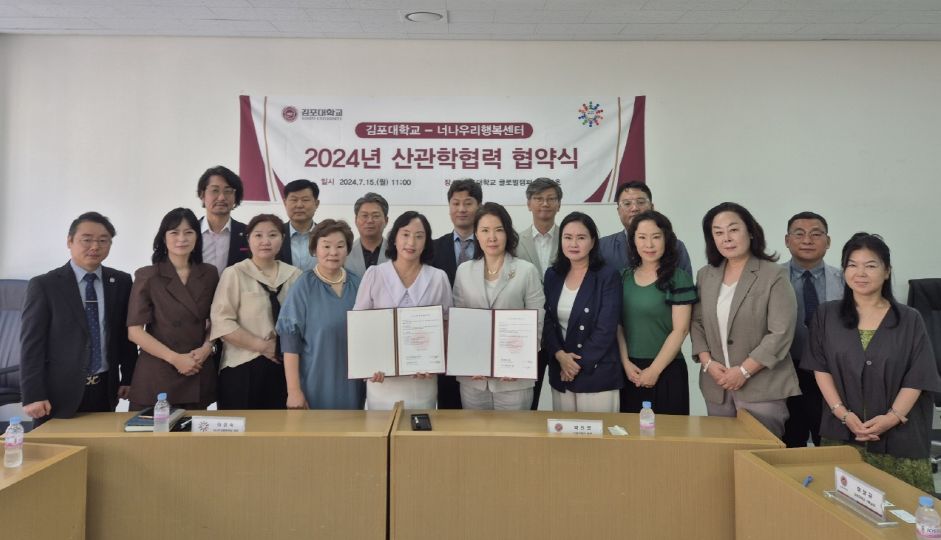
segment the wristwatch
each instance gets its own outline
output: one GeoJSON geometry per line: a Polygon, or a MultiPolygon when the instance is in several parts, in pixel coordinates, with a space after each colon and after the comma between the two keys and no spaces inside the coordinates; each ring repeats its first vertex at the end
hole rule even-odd
{"type": "Polygon", "coordinates": [[[210,344],[211,348],[211,354],[214,355],[218,352],[217,351],[218,347],[214,341],[205,341],[206,344],[210,344]]]}
{"type": "Polygon", "coordinates": [[[746,380],[751,378],[751,374],[741,365],[740,364],[740,369],[746,380]]]}
{"type": "Polygon", "coordinates": [[[710,365],[714,360],[715,359],[710,358],[708,362],[704,365],[703,370],[704,374],[708,372],[708,368],[710,365]]]}

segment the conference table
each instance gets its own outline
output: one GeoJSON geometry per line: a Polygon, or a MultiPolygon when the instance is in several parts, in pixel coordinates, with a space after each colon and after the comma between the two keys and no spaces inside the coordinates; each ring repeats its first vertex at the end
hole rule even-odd
{"type": "Polygon", "coordinates": [[[23,461],[20,466],[12,468],[0,466],[0,537],[7,539],[36,539],[81,540],[85,537],[86,491],[86,462],[87,450],[81,447],[47,444],[25,443],[23,447],[23,461]]]}
{"type": "MultiPolygon", "coordinates": [[[[863,462],[858,451],[846,446],[740,452],[735,453],[736,540],[783,540],[824,538],[828,540],[863,540],[867,539],[910,540],[916,537],[914,524],[907,523],[887,511],[888,520],[898,522],[898,526],[883,528],[877,526],[823,493],[835,489],[836,480],[833,468],[838,467],[885,493],[885,500],[895,505],[886,510],[904,510],[913,515],[919,506],[918,498],[928,494],[863,462]],[[802,484],[809,475],[812,480],[806,487],[802,484]]],[[[936,508],[941,507],[941,501],[935,500],[936,508]]]]}
{"type": "Polygon", "coordinates": [[[197,415],[246,417],[245,433],[124,433],[124,424],[134,413],[103,413],[79,414],[69,420],[51,420],[25,436],[28,442],[88,447],[87,537],[94,540],[159,539],[211,540],[240,538],[305,539],[386,539],[389,433],[398,409],[391,411],[189,411],[197,415]]]}
{"type": "Polygon", "coordinates": [[[735,535],[735,511],[733,454],[736,450],[784,448],[784,444],[742,409],[736,418],[657,415],[655,437],[639,436],[639,414],[570,413],[538,411],[405,410],[396,418],[391,437],[390,486],[390,538],[396,540],[564,538],[618,539],[633,538],[674,540],[680,538],[728,540],[735,535]],[[602,436],[548,433],[548,419],[602,420],[606,430],[602,436]],[[412,431],[411,413],[428,413],[433,431],[412,431]],[[607,427],[620,424],[629,435],[609,435],[607,427]]]}

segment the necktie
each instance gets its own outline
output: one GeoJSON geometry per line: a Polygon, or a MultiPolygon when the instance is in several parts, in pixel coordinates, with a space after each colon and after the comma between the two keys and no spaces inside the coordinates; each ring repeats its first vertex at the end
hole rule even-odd
{"type": "Polygon", "coordinates": [[[805,326],[809,326],[813,316],[819,304],[819,301],[815,287],[812,280],[812,275],[809,271],[805,271],[802,276],[803,282],[803,294],[805,317],[804,322],[805,326]]]}
{"type": "Polygon", "coordinates": [[[468,253],[468,248],[472,241],[471,237],[465,240],[457,239],[460,244],[460,249],[457,263],[459,265],[470,260],[471,256],[468,253]]]}
{"type": "Polygon", "coordinates": [[[88,375],[95,375],[101,368],[102,363],[101,344],[101,335],[99,319],[98,300],[96,292],[93,284],[97,277],[95,274],[87,273],[83,279],[86,283],[85,292],[85,311],[90,335],[91,347],[91,353],[88,368],[88,375]]]}
{"type": "MultiPolygon", "coordinates": [[[[259,281],[257,282],[268,292],[270,305],[271,305],[273,320],[275,324],[277,323],[281,307],[280,303],[278,299],[278,295],[281,291],[284,285],[282,284],[273,290],[266,284],[259,281]]],[[[276,357],[280,359],[281,357],[280,339],[278,336],[276,343],[276,357]]]]}

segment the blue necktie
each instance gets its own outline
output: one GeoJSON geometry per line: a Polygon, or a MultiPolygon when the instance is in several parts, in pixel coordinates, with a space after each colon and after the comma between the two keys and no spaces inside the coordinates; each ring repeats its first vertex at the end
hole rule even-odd
{"type": "Polygon", "coordinates": [[[806,271],[802,274],[803,284],[803,294],[805,317],[804,322],[805,326],[809,326],[813,316],[819,304],[819,301],[815,287],[812,281],[812,275],[810,271],[806,271]]]}
{"type": "Polygon", "coordinates": [[[88,370],[88,375],[95,375],[101,368],[102,363],[101,344],[101,334],[99,320],[98,299],[94,286],[94,282],[98,277],[92,273],[87,273],[83,279],[86,283],[85,292],[85,310],[91,341],[91,352],[88,370]]]}

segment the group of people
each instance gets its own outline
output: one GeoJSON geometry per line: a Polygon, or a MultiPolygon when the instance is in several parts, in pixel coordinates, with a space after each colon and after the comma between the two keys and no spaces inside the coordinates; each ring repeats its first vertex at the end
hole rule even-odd
{"type": "Polygon", "coordinates": [[[806,211],[789,220],[784,241],[793,258],[782,266],[767,246],[763,229],[745,207],[726,202],[709,209],[702,221],[707,263],[693,278],[689,254],[666,216],[654,210],[651,189],[642,182],[624,183],[616,191],[617,211],[624,229],[603,238],[590,215],[573,211],[556,224],[563,194],[558,182],[540,177],[526,187],[526,203],[533,221],[517,231],[505,207],[484,200],[480,184],[472,180],[452,181],[447,195],[453,231],[435,239],[425,215],[409,210],[397,217],[386,235],[389,207],[383,196],[369,192],[353,205],[358,239],[344,220],[313,221],[319,202],[319,186],[307,180],[290,181],[282,191],[288,222],[273,214],[259,214],[243,225],[229,217],[244,195],[241,179],[225,167],[208,168],[196,186],[207,216],[179,207],[165,215],[153,243],[151,264],[130,275],[103,266],[116,231],[108,219],[94,211],[80,215],[67,233],[71,259],[65,266],[30,280],[23,317],[21,365],[24,411],[38,423],[83,412],[113,411],[119,398],[129,399],[131,411],[151,406],[163,391],[174,406],[201,410],[216,402],[220,409],[390,409],[399,400],[409,409],[447,408],[520,410],[537,408],[543,379],[548,374],[554,411],[637,412],[647,400],[659,414],[689,414],[688,367],[681,348],[688,334],[709,416],[733,416],[743,408],[790,446],[852,444],[873,464],[927,491],[933,491],[928,454],[934,392],[941,392],[941,383],[923,322],[916,311],[898,303],[892,296],[890,250],[879,236],[859,232],[843,247],[842,270],[822,262],[830,243],[826,219],[806,211]],[[538,310],[538,380],[432,374],[393,377],[379,371],[367,380],[347,379],[347,311],[440,305],[446,322],[449,307],[538,310]]]}

